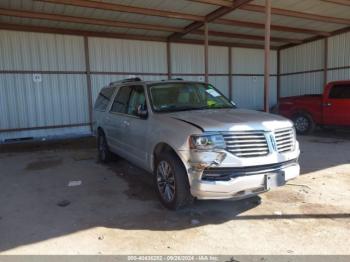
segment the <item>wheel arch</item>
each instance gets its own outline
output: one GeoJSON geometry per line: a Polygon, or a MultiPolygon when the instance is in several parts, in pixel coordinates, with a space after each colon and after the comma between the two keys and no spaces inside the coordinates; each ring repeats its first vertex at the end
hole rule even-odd
{"type": "Polygon", "coordinates": [[[181,162],[184,168],[186,169],[185,165],[184,165],[183,161],[179,155],[176,151],[172,146],[165,142],[158,142],[160,143],[156,144],[153,150],[152,155],[152,172],[153,170],[154,172],[157,159],[157,156],[162,153],[169,152],[171,153],[178,158],[181,162]]]}
{"type": "Polygon", "coordinates": [[[97,130],[97,134],[101,134],[105,135],[105,133],[104,129],[100,126],[98,126],[96,130],[97,130]]]}
{"type": "Polygon", "coordinates": [[[292,115],[292,119],[294,119],[296,116],[301,115],[307,115],[311,117],[313,121],[314,119],[314,117],[312,113],[307,110],[303,108],[301,108],[296,110],[290,115],[292,115]]]}

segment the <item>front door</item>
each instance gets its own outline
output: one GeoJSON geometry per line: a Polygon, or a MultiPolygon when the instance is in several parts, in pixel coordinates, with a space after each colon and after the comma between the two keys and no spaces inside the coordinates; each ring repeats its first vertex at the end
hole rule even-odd
{"type": "Polygon", "coordinates": [[[327,87],[329,88],[326,91],[324,100],[323,105],[324,109],[323,113],[324,117],[324,125],[331,125],[350,126],[350,84],[335,84],[327,87]]]}
{"type": "Polygon", "coordinates": [[[131,161],[135,163],[141,167],[146,168],[147,166],[149,156],[147,154],[148,142],[147,138],[149,126],[149,120],[145,117],[139,117],[139,110],[147,110],[147,103],[146,103],[144,86],[131,86],[132,90],[130,96],[127,106],[126,117],[124,120],[125,130],[125,137],[127,152],[130,156],[131,161]]]}

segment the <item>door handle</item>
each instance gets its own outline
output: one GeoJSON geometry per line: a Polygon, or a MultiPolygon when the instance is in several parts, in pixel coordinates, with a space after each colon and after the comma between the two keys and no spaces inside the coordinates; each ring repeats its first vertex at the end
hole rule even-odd
{"type": "Polygon", "coordinates": [[[130,124],[129,122],[125,120],[124,122],[123,120],[123,124],[127,127],[131,125],[130,124]]]}
{"type": "Polygon", "coordinates": [[[328,107],[332,106],[332,103],[328,102],[329,103],[324,103],[323,106],[328,107]]]}

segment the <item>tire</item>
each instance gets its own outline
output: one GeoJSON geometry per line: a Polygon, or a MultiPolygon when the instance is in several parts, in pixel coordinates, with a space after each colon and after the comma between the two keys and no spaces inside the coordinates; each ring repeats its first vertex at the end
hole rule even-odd
{"type": "Polygon", "coordinates": [[[154,174],[154,181],[157,194],[160,200],[165,207],[172,210],[176,210],[189,205],[193,202],[194,199],[190,192],[190,187],[188,179],[186,170],[178,157],[174,153],[170,152],[165,152],[159,154],[156,159],[156,162],[154,174]]]}
{"type": "Polygon", "coordinates": [[[302,135],[306,135],[310,134],[314,131],[315,127],[315,124],[312,118],[309,114],[305,113],[299,113],[293,117],[293,120],[294,124],[297,134],[302,135]]]}
{"type": "Polygon", "coordinates": [[[103,131],[99,131],[98,134],[97,141],[98,157],[99,161],[103,163],[107,163],[112,159],[112,155],[109,149],[108,145],[107,140],[103,131]]]}

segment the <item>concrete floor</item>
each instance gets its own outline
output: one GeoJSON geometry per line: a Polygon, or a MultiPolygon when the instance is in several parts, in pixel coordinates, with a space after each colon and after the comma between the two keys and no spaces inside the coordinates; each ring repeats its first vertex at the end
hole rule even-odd
{"type": "Polygon", "coordinates": [[[258,198],[236,202],[230,201],[197,201],[194,206],[177,212],[172,212],[163,208],[156,198],[150,176],[120,159],[108,165],[101,164],[96,161],[94,143],[91,139],[85,139],[61,143],[48,143],[41,145],[26,144],[1,147],[0,160],[0,254],[192,254],[350,254],[349,242],[350,230],[350,134],[321,133],[316,136],[300,137],[302,152],[301,160],[302,176],[283,187],[261,195],[261,204],[258,198]],[[68,182],[82,180],[82,185],[75,187],[68,187],[68,182]],[[64,207],[56,205],[63,200],[67,200],[70,204],[64,207]]]}

